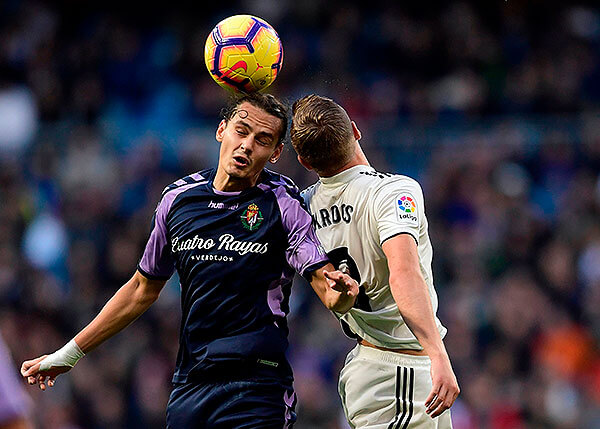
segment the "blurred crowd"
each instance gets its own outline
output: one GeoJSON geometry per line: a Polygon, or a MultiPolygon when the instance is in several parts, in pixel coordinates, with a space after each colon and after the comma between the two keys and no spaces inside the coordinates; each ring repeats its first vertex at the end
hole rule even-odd
{"type": "MultiPolygon", "coordinates": [[[[227,94],[210,79],[203,61],[205,37],[218,21],[235,13],[251,13],[265,18],[278,30],[284,45],[283,70],[270,91],[290,101],[311,92],[330,96],[345,106],[363,133],[363,147],[375,168],[410,175],[423,184],[434,254],[435,283],[440,299],[439,317],[448,328],[446,343],[463,392],[451,411],[456,429],[600,428],[600,10],[590,2],[575,3],[507,0],[491,4],[466,1],[443,5],[399,5],[377,0],[369,2],[262,0],[209,4],[112,5],[99,2],[42,2],[9,0],[0,3],[0,331],[16,362],[55,350],[71,338],[133,273],[148,235],[153,212],[164,186],[181,176],[215,165],[218,147],[213,137],[227,94]]],[[[173,277],[154,306],[141,319],[82,360],[46,394],[28,386],[32,419],[40,429],[162,428],[178,343],[179,315],[178,280],[173,277]]],[[[297,428],[346,428],[336,390],[337,374],[352,344],[302,280],[294,286],[290,322],[290,351],[299,399],[297,428]]],[[[300,168],[290,147],[276,168],[306,187],[316,178],[300,168]]]]}

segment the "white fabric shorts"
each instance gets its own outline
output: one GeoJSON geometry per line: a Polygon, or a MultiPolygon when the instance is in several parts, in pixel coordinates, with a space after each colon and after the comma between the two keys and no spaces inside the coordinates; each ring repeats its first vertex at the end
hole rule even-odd
{"type": "Polygon", "coordinates": [[[426,414],[424,403],[431,390],[432,384],[430,372],[431,363],[428,356],[416,356],[380,350],[358,344],[347,356],[345,364],[340,373],[339,391],[345,413],[351,428],[386,429],[447,429],[452,428],[450,410],[447,410],[435,419],[426,414]]]}

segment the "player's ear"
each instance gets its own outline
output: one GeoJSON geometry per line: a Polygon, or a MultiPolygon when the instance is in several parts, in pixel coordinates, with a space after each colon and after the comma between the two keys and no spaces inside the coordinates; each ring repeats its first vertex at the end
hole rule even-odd
{"type": "Polygon", "coordinates": [[[272,164],[275,164],[281,156],[283,148],[283,143],[278,143],[274,151],[269,160],[272,164]]]}
{"type": "Polygon", "coordinates": [[[227,123],[223,118],[220,123],[216,131],[216,139],[218,142],[222,142],[223,138],[223,135],[225,131],[226,125],[227,127],[227,123]]]}
{"type": "Polygon", "coordinates": [[[360,140],[362,138],[362,134],[354,121],[351,121],[354,137],[356,140],[360,140]]]}
{"type": "Polygon", "coordinates": [[[300,164],[305,168],[310,171],[313,170],[313,167],[306,161],[298,155],[297,158],[300,164]]]}

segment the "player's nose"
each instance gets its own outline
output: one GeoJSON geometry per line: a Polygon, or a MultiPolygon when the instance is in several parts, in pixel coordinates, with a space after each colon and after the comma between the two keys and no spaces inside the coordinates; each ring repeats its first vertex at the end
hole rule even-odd
{"type": "Polygon", "coordinates": [[[254,145],[255,144],[254,139],[250,136],[246,136],[248,137],[243,138],[240,145],[240,149],[245,152],[247,153],[251,153],[253,151],[254,145]]]}

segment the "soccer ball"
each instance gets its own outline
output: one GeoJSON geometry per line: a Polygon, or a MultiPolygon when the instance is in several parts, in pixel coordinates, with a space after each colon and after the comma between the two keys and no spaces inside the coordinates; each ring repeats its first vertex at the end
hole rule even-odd
{"type": "Polygon", "coordinates": [[[237,92],[248,93],[262,90],[269,86],[276,78],[281,68],[283,57],[283,51],[281,42],[277,33],[267,22],[257,17],[249,15],[236,15],[225,19],[217,24],[208,37],[205,46],[205,62],[211,76],[221,87],[237,92]]]}

